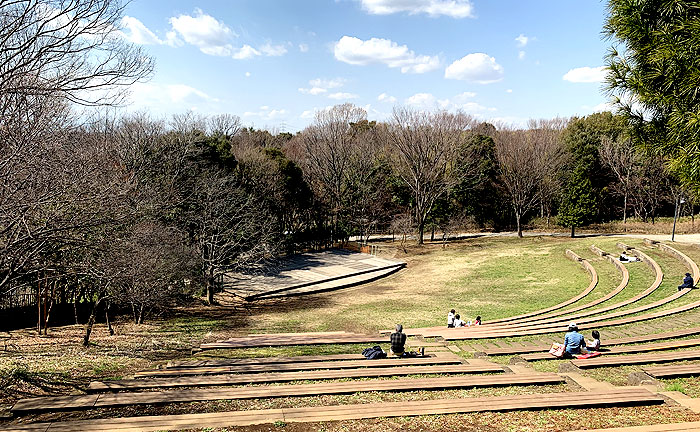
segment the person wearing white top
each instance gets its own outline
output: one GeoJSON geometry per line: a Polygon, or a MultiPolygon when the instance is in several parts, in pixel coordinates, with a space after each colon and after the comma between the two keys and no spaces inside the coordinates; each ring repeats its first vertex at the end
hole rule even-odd
{"type": "Polygon", "coordinates": [[[447,327],[450,328],[454,328],[455,310],[453,309],[448,313],[447,320],[447,327]]]}
{"type": "Polygon", "coordinates": [[[456,315],[455,316],[454,323],[454,327],[457,328],[461,327],[465,327],[466,323],[462,320],[460,319],[460,315],[458,314],[456,315]]]}

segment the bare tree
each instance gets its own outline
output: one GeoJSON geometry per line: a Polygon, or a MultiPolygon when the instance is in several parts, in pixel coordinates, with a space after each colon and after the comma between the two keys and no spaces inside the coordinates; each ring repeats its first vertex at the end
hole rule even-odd
{"type": "Polygon", "coordinates": [[[508,192],[516,220],[517,232],[518,236],[522,237],[522,217],[542,200],[543,184],[547,186],[563,161],[558,143],[558,133],[557,128],[541,127],[533,130],[500,130],[496,137],[496,155],[499,166],[500,176],[508,192]]]}
{"type": "Polygon", "coordinates": [[[332,223],[335,228],[338,216],[343,210],[348,201],[351,185],[348,179],[355,153],[356,134],[352,124],[360,122],[366,119],[366,111],[351,104],[343,104],[317,112],[314,123],[303,131],[300,137],[301,144],[303,151],[299,161],[310,184],[315,193],[321,200],[329,205],[333,219],[332,223]]]}
{"type": "Polygon", "coordinates": [[[200,262],[201,273],[204,279],[209,304],[214,303],[215,280],[228,272],[254,269],[262,262],[273,257],[277,247],[274,225],[272,218],[264,213],[254,198],[238,187],[233,176],[212,171],[208,171],[200,174],[197,180],[195,192],[191,198],[192,213],[188,217],[193,230],[193,234],[200,262]]]}
{"type": "MultiPolygon", "coordinates": [[[[118,0],[1,0],[0,5],[0,40],[2,44],[0,51],[0,96],[8,94],[60,96],[72,102],[88,105],[116,104],[124,100],[126,87],[151,76],[154,62],[141,48],[126,42],[119,30],[125,6],[118,0]]],[[[6,116],[13,106],[0,97],[0,117],[6,116]]]]}
{"type": "Polygon", "coordinates": [[[435,113],[420,112],[407,108],[395,108],[388,130],[388,138],[394,158],[392,165],[398,175],[411,191],[413,200],[413,213],[418,229],[418,244],[423,244],[423,237],[427,218],[437,200],[447,195],[451,188],[472,173],[473,167],[468,163],[458,166],[455,162],[460,158],[468,161],[470,158],[460,153],[467,132],[474,122],[471,117],[460,113],[453,114],[442,111],[435,113]]]}
{"type": "Polygon", "coordinates": [[[602,162],[613,172],[617,180],[612,190],[623,196],[623,225],[626,225],[628,204],[630,192],[639,168],[640,157],[636,149],[629,138],[614,140],[607,136],[602,138],[602,144],[599,151],[602,162]]]}
{"type": "Polygon", "coordinates": [[[391,227],[392,233],[398,233],[401,237],[401,241],[400,246],[406,253],[405,245],[408,235],[413,231],[413,227],[412,220],[411,216],[407,214],[399,214],[394,217],[391,223],[391,227]]]}
{"type": "Polygon", "coordinates": [[[164,311],[187,293],[187,286],[185,282],[191,274],[190,270],[196,262],[191,250],[186,245],[184,234],[173,227],[167,227],[154,221],[144,221],[133,225],[127,229],[110,250],[110,265],[115,275],[111,296],[122,304],[130,306],[135,324],[141,324],[148,313],[155,311],[164,311]]]}
{"type": "Polygon", "coordinates": [[[208,119],[207,132],[208,134],[216,136],[232,137],[238,134],[241,129],[240,117],[229,114],[221,114],[212,116],[208,119]]]}
{"type": "Polygon", "coordinates": [[[546,216],[548,227],[551,216],[552,205],[559,195],[562,187],[559,175],[561,169],[565,161],[565,154],[561,140],[561,135],[568,123],[567,119],[557,117],[553,119],[542,119],[536,120],[532,119],[528,121],[528,133],[531,139],[537,142],[537,144],[547,154],[548,162],[542,167],[543,171],[540,178],[539,191],[539,200],[542,217],[546,216]]]}
{"type": "Polygon", "coordinates": [[[113,189],[113,180],[107,180],[119,166],[102,145],[90,146],[72,116],[69,104],[108,105],[123,102],[129,84],[149,78],[154,63],[141,49],[126,42],[119,30],[123,9],[119,0],[0,0],[0,174],[0,270],[0,296],[19,287],[31,285],[49,268],[56,275],[55,259],[57,251],[80,242],[88,232],[106,220],[102,213],[113,189]]]}

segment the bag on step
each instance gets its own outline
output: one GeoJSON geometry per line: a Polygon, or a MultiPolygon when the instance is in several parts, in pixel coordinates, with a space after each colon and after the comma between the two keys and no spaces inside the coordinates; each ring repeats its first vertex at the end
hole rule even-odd
{"type": "Polygon", "coordinates": [[[383,351],[380,346],[375,346],[371,348],[367,348],[363,350],[362,354],[366,359],[370,360],[386,358],[387,356],[386,352],[383,351]]]}
{"type": "Polygon", "coordinates": [[[553,343],[551,349],[550,347],[549,354],[550,354],[557,358],[561,358],[564,356],[564,352],[565,348],[564,344],[557,343],[553,343]]]}

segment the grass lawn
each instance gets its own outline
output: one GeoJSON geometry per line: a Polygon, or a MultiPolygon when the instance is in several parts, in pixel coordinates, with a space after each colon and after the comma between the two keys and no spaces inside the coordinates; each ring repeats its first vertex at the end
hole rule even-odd
{"type": "Polygon", "coordinates": [[[407,260],[407,268],[388,278],[360,287],[325,294],[273,302],[250,311],[249,328],[254,332],[309,331],[341,330],[363,332],[392,328],[399,321],[407,328],[443,325],[448,311],[454,307],[465,321],[481,315],[484,320],[500,318],[544,308],[571,298],[585,289],[591,280],[582,266],[566,258],[564,253],[567,248],[586,250],[591,240],[534,237],[521,239],[513,238],[476,239],[453,244],[444,250],[438,245],[428,245],[420,249],[410,248],[407,255],[400,254],[395,258],[407,260]]]}

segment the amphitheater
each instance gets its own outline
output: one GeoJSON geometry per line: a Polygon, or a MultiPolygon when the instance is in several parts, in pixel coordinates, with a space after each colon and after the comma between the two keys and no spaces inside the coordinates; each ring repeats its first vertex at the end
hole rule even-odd
{"type": "MultiPolygon", "coordinates": [[[[660,384],[668,378],[700,376],[700,301],[694,289],[662,289],[664,271],[651,254],[663,254],[683,265],[696,281],[700,280],[700,270],[695,261],[674,244],[648,240],[636,247],[617,242],[617,250],[605,250],[590,244],[590,251],[600,258],[592,262],[569,250],[565,254],[587,272],[591,282],[572,298],[545,308],[485,322],[480,326],[451,329],[440,326],[406,329],[411,349],[425,348],[425,357],[366,360],[357,352],[297,356],[244,358],[235,356],[236,350],[254,347],[281,346],[321,346],[329,344],[387,344],[389,330],[370,335],[340,331],[255,334],[200,344],[191,358],[170,362],[157,369],[142,371],[127,379],[93,382],[81,394],[22,399],[11,408],[17,422],[3,430],[30,431],[149,431],[239,427],[255,425],[322,422],[430,415],[557,409],[579,410],[616,406],[646,406],[663,405],[700,414],[700,400],[669,389],[660,384]],[[111,416],[108,409],[186,403],[386,392],[401,392],[483,388],[506,388],[519,386],[551,386],[559,391],[524,394],[402,401],[391,401],[163,415],[111,416]],[[547,352],[552,343],[561,341],[563,329],[574,320],[582,330],[599,329],[605,336],[603,354],[593,359],[556,360],[547,352]],[[653,281],[644,290],[631,292],[629,268],[616,258],[621,251],[638,257],[653,281]],[[33,415],[63,411],[89,412],[103,409],[101,418],[32,422],[33,415]],[[621,368],[636,364],[641,368],[628,376],[626,383],[613,383],[595,378],[591,371],[621,368]],[[599,266],[611,266],[618,274],[619,284],[609,291],[599,292],[599,266]],[[198,358],[199,353],[214,350],[229,353],[219,358],[198,358]]],[[[257,280],[247,298],[297,296],[364,283],[400,270],[405,263],[363,255],[351,257],[356,262],[344,271],[336,255],[330,256],[330,271],[317,270],[311,279],[299,271],[309,264],[306,257],[286,275],[284,285],[257,280]]],[[[628,431],[700,431],[700,422],[664,423],[621,428],[595,429],[594,425],[580,425],[587,430],[628,431]]]]}

